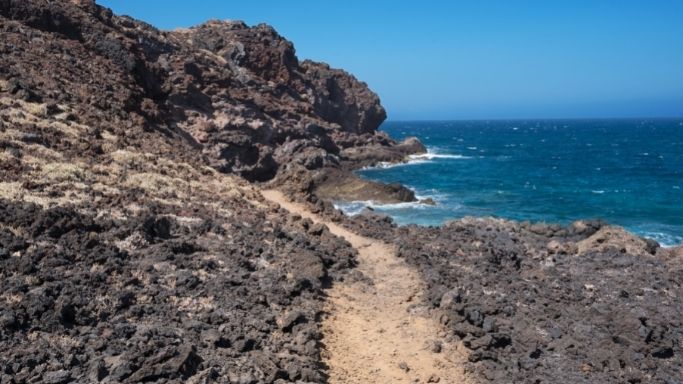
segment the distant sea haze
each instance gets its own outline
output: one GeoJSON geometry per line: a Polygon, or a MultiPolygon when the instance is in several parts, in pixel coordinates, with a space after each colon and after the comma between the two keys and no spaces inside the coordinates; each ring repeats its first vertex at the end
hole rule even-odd
{"type": "Polygon", "coordinates": [[[490,216],[520,220],[566,223],[581,219],[602,219],[611,224],[620,225],[638,234],[655,239],[663,245],[670,246],[683,243],[683,119],[608,119],[602,120],[551,120],[387,122],[380,128],[396,139],[417,136],[429,149],[429,154],[412,157],[408,164],[384,165],[358,172],[366,178],[387,182],[400,182],[413,189],[420,198],[430,197],[437,202],[436,206],[409,203],[377,206],[371,202],[338,203],[338,207],[350,214],[358,213],[367,204],[392,216],[399,224],[439,225],[448,220],[469,216],[490,216]]]}

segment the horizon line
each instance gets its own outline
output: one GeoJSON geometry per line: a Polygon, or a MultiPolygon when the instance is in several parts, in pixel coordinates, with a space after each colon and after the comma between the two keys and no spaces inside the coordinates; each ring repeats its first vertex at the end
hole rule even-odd
{"type": "Polygon", "coordinates": [[[517,118],[519,117],[511,118],[457,118],[423,119],[385,119],[381,124],[389,122],[393,123],[398,122],[444,122],[461,121],[465,122],[470,121],[519,121],[532,120],[536,121],[543,120],[562,120],[566,121],[571,120],[683,120],[683,116],[644,116],[642,117],[539,117],[517,118]]]}

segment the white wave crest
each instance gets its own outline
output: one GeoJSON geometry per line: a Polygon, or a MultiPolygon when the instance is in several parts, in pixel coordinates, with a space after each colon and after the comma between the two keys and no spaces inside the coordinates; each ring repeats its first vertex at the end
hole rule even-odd
{"type": "Polygon", "coordinates": [[[678,246],[683,245],[683,237],[670,234],[666,233],[650,231],[636,231],[635,232],[645,237],[652,239],[656,241],[664,248],[669,248],[678,246]]]}
{"type": "Polygon", "coordinates": [[[360,170],[379,169],[385,169],[404,166],[412,165],[416,165],[428,163],[432,161],[425,159],[414,159],[416,160],[411,159],[411,160],[404,162],[399,163],[385,162],[381,162],[375,165],[371,166],[364,167],[360,170]]]}
{"type": "Polygon", "coordinates": [[[440,159],[470,159],[473,157],[457,154],[449,154],[434,152],[432,148],[430,148],[427,153],[419,154],[409,155],[407,161],[395,163],[391,162],[381,162],[371,166],[364,167],[360,170],[385,169],[405,166],[431,163],[435,160],[440,159]]]}
{"type": "Polygon", "coordinates": [[[447,159],[469,159],[472,157],[459,154],[447,154],[433,151],[432,149],[428,149],[428,152],[424,154],[418,154],[410,155],[409,158],[412,161],[420,160],[447,159]]]}
{"type": "Polygon", "coordinates": [[[426,209],[432,207],[432,206],[417,201],[413,202],[389,203],[380,203],[373,201],[352,201],[346,202],[338,201],[333,204],[335,208],[340,210],[345,214],[349,216],[354,216],[359,214],[366,208],[380,209],[390,211],[390,210],[411,209],[426,209]]]}

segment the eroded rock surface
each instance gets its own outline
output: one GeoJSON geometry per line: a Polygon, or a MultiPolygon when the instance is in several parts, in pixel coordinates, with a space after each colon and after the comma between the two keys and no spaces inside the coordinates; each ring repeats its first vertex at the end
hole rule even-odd
{"type": "Polygon", "coordinates": [[[319,382],[325,377],[320,367],[316,317],[322,308],[321,287],[329,274],[353,264],[354,252],[340,240],[324,230],[313,237],[307,233],[307,223],[290,219],[277,212],[233,202],[234,216],[230,219],[196,206],[195,217],[175,216],[178,212],[170,206],[150,207],[122,220],[82,214],[71,208],[43,209],[34,204],[4,201],[0,201],[0,269],[3,281],[0,345],[3,382],[156,382],[168,380],[220,380],[232,382],[273,382],[277,380],[319,382]]]}
{"type": "MultiPolygon", "coordinates": [[[[390,219],[369,210],[352,220],[334,209],[329,200],[339,198],[412,200],[409,189],[369,183],[350,177],[349,170],[385,161],[397,162],[425,148],[415,140],[398,143],[376,129],[386,115],[377,96],[353,76],[319,63],[298,60],[292,45],[266,24],[250,28],[242,23],[212,21],[188,30],[162,31],[84,0],[0,0],[0,377],[0,383],[137,382],[252,383],[325,382],[326,370],[321,363],[320,326],[324,286],[344,278],[357,261],[354,249],[323,226],[276,209],[262,200],[257,188],[245,181],[268,182],[308,205],[309,210],[362,235],[381,239],[397,247],[399,256],[419,271],[425,286],[424,302],[453,338],[468,348],[467,373],[479,381],[552,383],[606,382],[675,383],[683,381],[682,295],[683,249],[667,250],[615,227],[587,222],[566,227],[483,219],[463,219],[439,228],[397,227],[390,219]]],[[[428,349],[440,354],[437,339],[428,349]]],[[[447,377],[433,377],[434,382],[449,382],[447,377]]]]}
{"type": "Polygon", "coordinates": [[[0,351],[0,383],[135,382],[212,382],[255,383],[324,381],[318,318],[323,307],[322,287],[354,265],[355,250],[324,228],[267,206],[253,186],[231,173],[253,181],[269,180],[287,172],[313,172],[326,166],[339,166],[341,148],[366,142],[391,147],[395,142],[374,131],[385,116],[377,96],[349,74],[318,63],[298,61],[291,44],[266,25],[250,27],[238,22],[209,22],[193,29],[165,32],[131,18],[118,16],[91,1],[0,0],[0,351]]]}
{"type": "Polygon", "coordinates": [[[484,382],[509,383],[609,383],[618,382],[641,383],[671,383],[683,380],[683,336],[681,319],[683,314],[683,261],[682,248],[662,249],[654,242],[600,222],[577,222],[569,226],[522,223],[502,220],[466,218],[449,223],[440,228],[397,227],[385,216],[367,211],[352,220],[331,214],[353,230],[398,245],[398,255],[420,270],[428,288],[428,303],[437,319],[470,350],[467,371],[484,382]]]}
{"type": "Polygon", "coordinates": [[[280,183],[286,183],[289,174],[356,162],[357,152],[368,146],[361,164],[383,161],[400,161],[408,154],[420,150],[419,142],[399,145],[387,136],[375,131],[387,116],[377,95],[352,75],[322,63],[298,60],[292,44],[265,23],[251,28],[241,22],[213,21],[186,30],[160,31],[142,22],[118,16],[91,1],[1,0],[0,5],[0,29],[3,39],[0,49],[0,76],[3,94],[30,102],[49,105],[49,113],[59,114],[61,105],[72,106],[69,120],[83,125],[98,121],[97,128],[134,141],[153,130],[174,137],[199,151],[207,163],[221,171],[238,174],[252,181],[268,181],[281,174],[280,183]]]}

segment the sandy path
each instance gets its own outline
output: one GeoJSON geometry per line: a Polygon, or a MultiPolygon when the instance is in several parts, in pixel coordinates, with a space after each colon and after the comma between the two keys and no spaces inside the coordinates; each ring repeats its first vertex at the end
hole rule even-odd
{"type": "Polygon", "coordinates": [[[262,192],[265,198],[296,214],[327,225],[331,232],[346,239],[359,253],[357,269],[368,278],[368,282],[338,283],[327,291],[329,298],[326,310],[329,315],[323,321],[324,362],[329,366],[330,383],[467,383],[464,377],[462,363],[467,360],[462,346],[442,343],[440,352],[434,352],[430,344],[439,341],[440,325],[425,315],[425,309],[420,307],[423,285],[417,273],[396,256],[394,248],[385,243],[355,234],[310,212],[302,205],[290,202],[280,191],[268,190],[262,192]]]}

